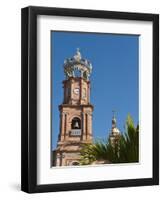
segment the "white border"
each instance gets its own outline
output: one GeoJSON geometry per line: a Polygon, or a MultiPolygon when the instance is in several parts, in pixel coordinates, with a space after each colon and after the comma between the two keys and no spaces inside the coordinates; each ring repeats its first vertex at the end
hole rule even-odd
{"type": "Polygon", "coordinates": [[[38,75],[37,92],[38,90],[37,115],[38,119],[37,134],[37,184],[53,184],[58,183],[81,182],[91,181],[114,180],[128,179],[147,178],[152,178],[152,22],[144,22],[128,20],[119,20],[97,19],[80,18],[49,16],[41,16],[43,15],[37,17],[37,63],[38,75]],[[70,168],[50,168],[51,135],[50,118],[51,114],[50,105],[51,66],[50,57],[51,53],[51,30],[81,31],[90,32],[116,33],[127,34],[140,34],[139,69],[139,105],[140,133],[141,140],[140,147],[140,157],[141,159],[140,164],[106,165],[96,167],[94,166],[70,168]]]}

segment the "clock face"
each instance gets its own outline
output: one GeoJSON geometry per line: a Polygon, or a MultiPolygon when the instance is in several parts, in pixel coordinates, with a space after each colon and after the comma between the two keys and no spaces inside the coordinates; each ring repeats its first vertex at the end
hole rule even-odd
{"type": "Polygon", "coordinates": [[[80,91],[79,88],[76,88],[73,90],[74,94],[78,95],[80,91]]]}

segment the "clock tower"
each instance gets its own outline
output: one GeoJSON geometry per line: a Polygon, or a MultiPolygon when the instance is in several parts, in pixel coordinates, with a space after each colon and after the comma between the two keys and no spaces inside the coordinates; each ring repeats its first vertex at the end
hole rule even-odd
{"type": "Polygon", "coordinates": [[[58,137],[57,147],[54,152],[54,163],[53,165],[57,166],[61,166],[80,165],[80,151],[83,144],[92,143],[92,118],[93,106],[90,102],[90,82],[89,78],[92,71],[92,67],[91,63],[87,60],[82,58],[78,48],[76,54],[71,58],[66,59],[64,62],[64,67],[65,79],[63,82],[63,104],[59,105],[60,117],[60,129],[58,137]]]}

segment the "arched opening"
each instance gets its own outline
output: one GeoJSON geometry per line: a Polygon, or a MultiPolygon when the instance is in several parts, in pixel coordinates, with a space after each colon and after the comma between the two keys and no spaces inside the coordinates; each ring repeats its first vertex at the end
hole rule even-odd
{"type": "Polygon", "coordinates": [[[71,129],[81,129],[81,121],[78,117],[74,117],[72,120],[71,127],[71,129]]]}
{"type": "Polygon", "coordinates": [[[72,163],[73,166],[78,166],[79,164],[79,162],[75,161],[73,162],[72,163]]]}

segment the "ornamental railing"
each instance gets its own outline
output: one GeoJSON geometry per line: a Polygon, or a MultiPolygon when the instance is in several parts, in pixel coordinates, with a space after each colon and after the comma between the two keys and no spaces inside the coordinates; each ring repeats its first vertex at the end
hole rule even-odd
{"type": "Polygon", "coordinates": [[[70,135],[73,136],[80,136],[81,134],[81,129],[73,129],[70,131],[70,135]]]}

